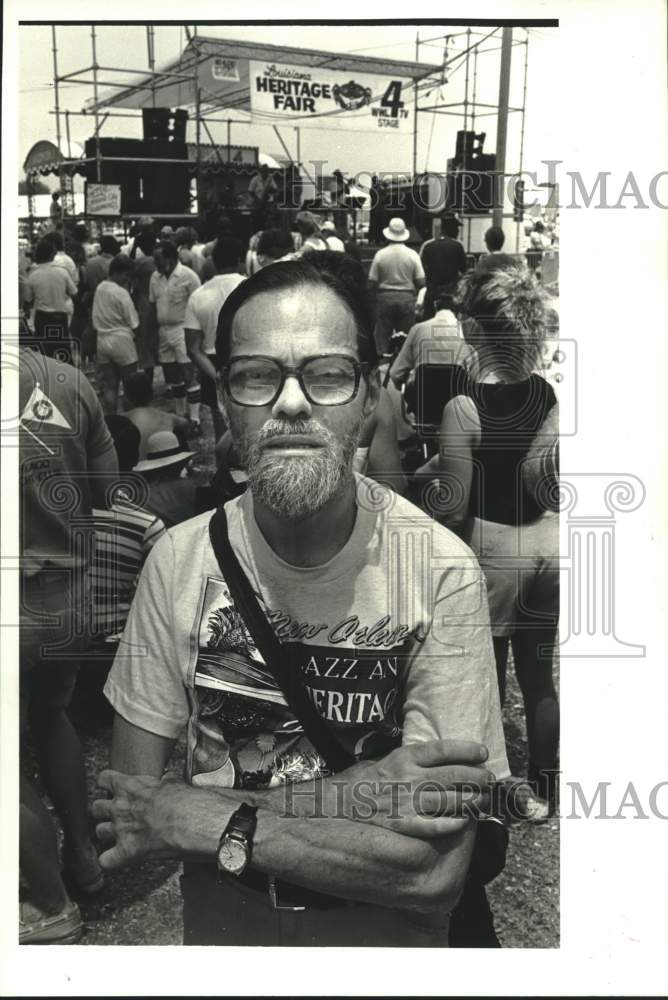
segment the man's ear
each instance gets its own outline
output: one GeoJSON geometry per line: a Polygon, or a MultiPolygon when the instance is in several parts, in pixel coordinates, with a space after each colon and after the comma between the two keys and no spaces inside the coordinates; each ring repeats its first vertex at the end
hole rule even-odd
{"type": "Polygon", "coordinates": [[[375,410],[380,397],[381,387],[380,370],[376,367],[369,372],[366,380],[367,390],[364,405],[364,413],[365,417],[370,415],[375,410]]]}

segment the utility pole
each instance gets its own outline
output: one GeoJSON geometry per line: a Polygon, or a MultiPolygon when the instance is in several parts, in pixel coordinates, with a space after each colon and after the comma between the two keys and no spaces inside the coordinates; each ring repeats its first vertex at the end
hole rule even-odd
{"type": "Polygon", "coordinates": [[[494,204],[492,222],[494,226],[502,227],[504,202],[507,134],[510,79],[512,48],[512,27],[503,27],[502,32],[501,58],[499,88],[496,152],[496,174],[497,184],[494,194],[494,204]]]}
{"type": "MultiPolygon", "coordinates": [[[[418,86],[417,79],[414,79],[413,90],[414,88],[414,115],[413,138],[412,164],[413,182],[417,171],[418,130],[418,86]]],[[[415,51],[415,62],[419,62],[419,51],[420,45],[419,30],[416,34],[415,51]]]]}

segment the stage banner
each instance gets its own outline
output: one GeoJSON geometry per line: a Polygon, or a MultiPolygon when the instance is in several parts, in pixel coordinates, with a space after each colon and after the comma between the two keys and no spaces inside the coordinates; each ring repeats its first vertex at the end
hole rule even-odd
{"type": "Polygon", "coordinates": [[[364,73],[355,73],[352,79],[350,73],[318,67],[261,62],[250,60],[249,65],[250,100],[251,112],[258,121],[297,125],[312,124],[325,129],[328,125],[366,131],[379,129],[392,133],[413,133],[414,95],[412,81],[406,78],[393,78],[364,73]]]}
{"type": "Polygon", "coordinates": [[[104,216],[119,216],[121,212],[121,185],[86,183],[86,214],[104,216]]]}

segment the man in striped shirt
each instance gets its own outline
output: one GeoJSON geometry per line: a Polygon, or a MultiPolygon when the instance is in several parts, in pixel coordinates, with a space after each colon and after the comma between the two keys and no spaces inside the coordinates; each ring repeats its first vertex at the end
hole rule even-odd
{"type": "Polygon", "coordinates": [[[96,542],[91,574],[93,598],[93,634],[99,640],[110,641],[123,630],[134,594],[140,570],[148,553],[166,529],[161,519],[143,508],[141,504],[149,493],[142,475],[130,472],[139,459],[140,432],[127,417],[112,415],[105,418],[117,452],[120,473],[126,473],[125,480],[117,489],[114,501],[109,509],[93,509],[96,542]]]}

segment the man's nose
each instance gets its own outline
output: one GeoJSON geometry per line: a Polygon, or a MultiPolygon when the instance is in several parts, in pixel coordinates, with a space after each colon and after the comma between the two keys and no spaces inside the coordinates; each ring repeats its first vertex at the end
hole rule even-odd
{"type": "Polygon", "coordinates": [[[294,419],[298,417],[311,416],[312,410],[311,405],[305,395],[296,376],[288,375],[285,379],[281,392],[272,409],[272,416],[276,418],[282,416],[294,419]]]}

